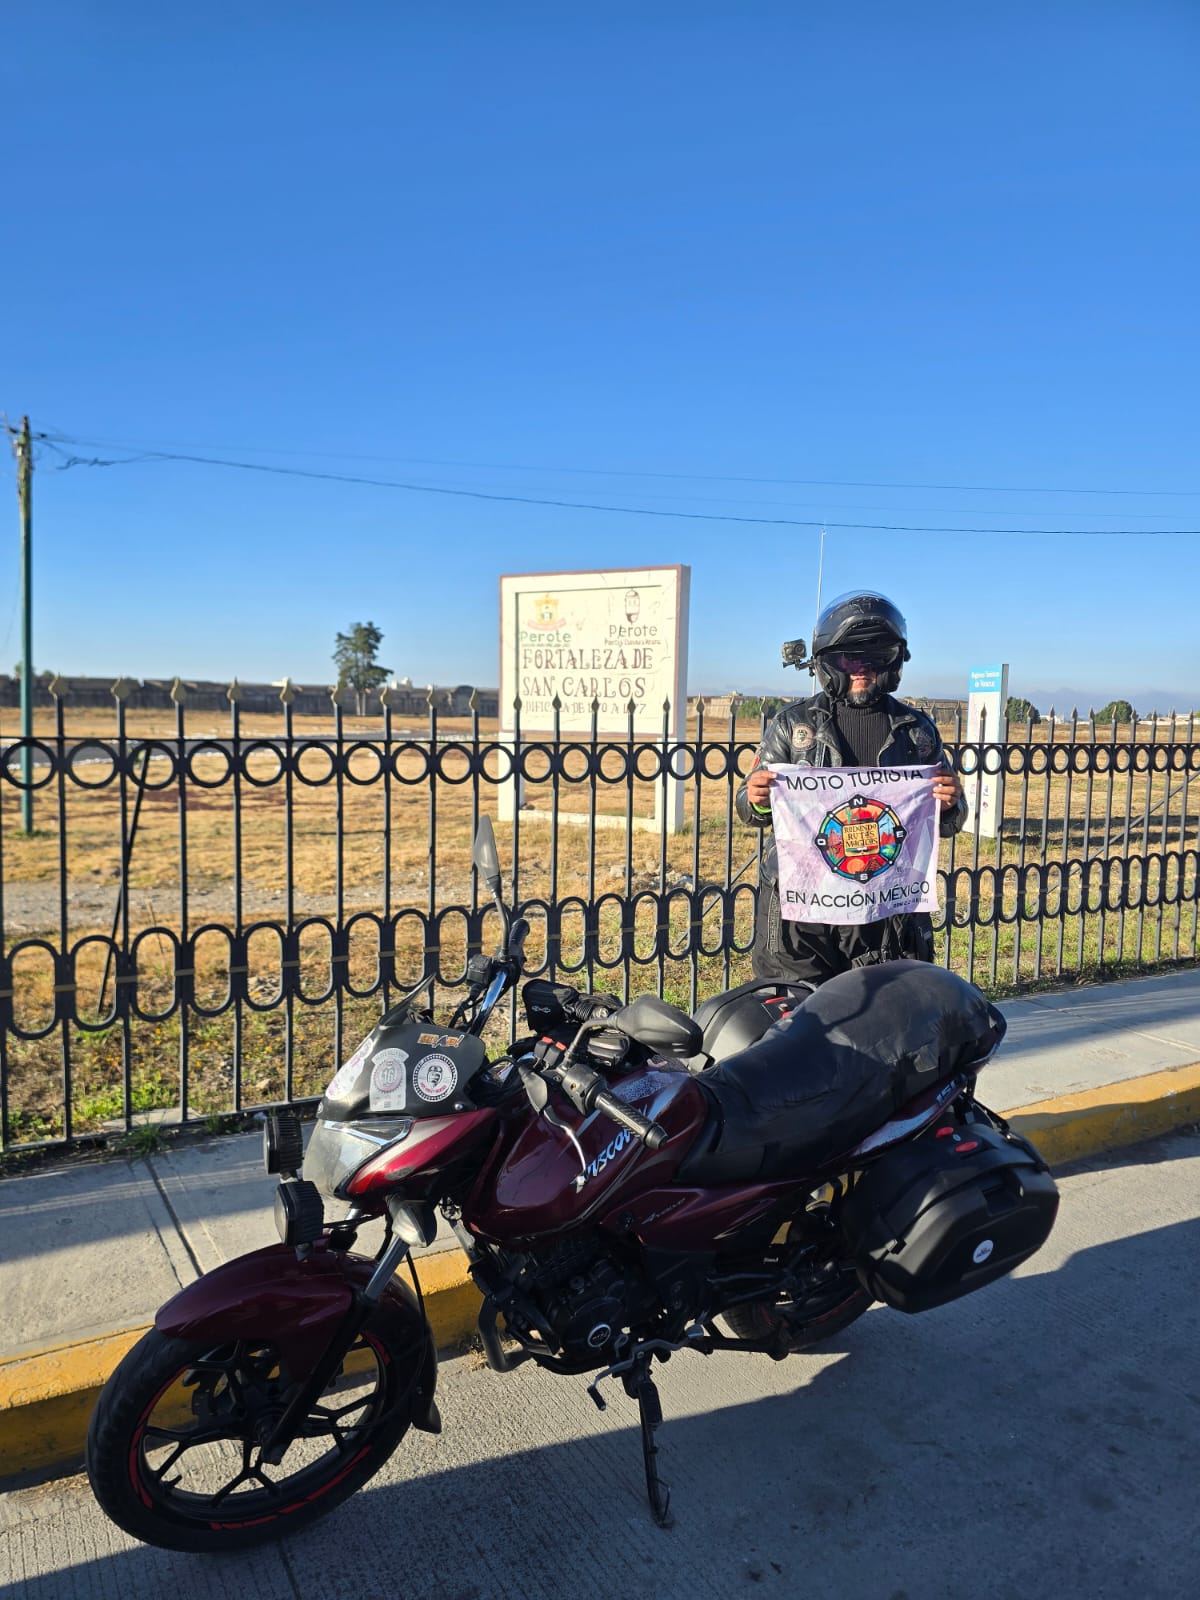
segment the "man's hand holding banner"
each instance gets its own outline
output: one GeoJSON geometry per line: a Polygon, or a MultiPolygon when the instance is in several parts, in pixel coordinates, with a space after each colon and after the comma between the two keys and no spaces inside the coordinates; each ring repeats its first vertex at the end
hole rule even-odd
{"type": "Polygon", "coordinates": [[[930,788],[937,766],[853,768],[771,765],[776,777],[769,790],[778,859],[780,903],[783,917],[809,923],[860,924],[907,912],[937,911],[938,804],[930,788]]]}

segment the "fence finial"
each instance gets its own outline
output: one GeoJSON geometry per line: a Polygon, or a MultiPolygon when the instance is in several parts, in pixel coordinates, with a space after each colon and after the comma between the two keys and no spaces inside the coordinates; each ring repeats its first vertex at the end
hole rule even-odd
{"type": "Polygon", "coordinates": [[[137,680],[127,678],[122,675],[113,683],[110,693],[119,701],[124,701],[134,689],[138,687],[137,680]]]}
{"type": "Polygon", "coordinates": [[[242,697],[243,692],[238,680],[235,675],[226,692],[226,698],[232,704],[236,704],[242,697]]]}
{"type": "Polygon", "coordinates": [[[290,677],[285,675],[281,681],[279,698],[284,705],[289,705],[295,700],[297,691],[296,687],[290,677]]]}
{"type": "Polygon", "coordinates": [[[56,671],[46,685],[48,693],[55,699],[67,699],[69,692],[69,682],[59,675],[56,671]]]}
{"type": "Polygon", "coordinates": [[[179,676],[174,676],[168,695],[174,704],[179,705],[185,704],[187,697],[187,692],[183,682],[179,676]]]}

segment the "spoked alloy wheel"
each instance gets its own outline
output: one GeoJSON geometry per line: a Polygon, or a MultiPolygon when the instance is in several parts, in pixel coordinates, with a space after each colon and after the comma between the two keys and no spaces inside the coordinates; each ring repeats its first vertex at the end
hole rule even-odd
{"type": "Polygon", "coordinates": [[[831,1266],[829,1277],[800,1298],[756,1301],[727,1309],[722,1316],[732,1332],[738,1338],[758,1340],[781,1336],[788,1352],[794,1353],[810,1348],[839,1333],[862,1315],[872,1303],[872,1297],[862,1287],[853,1271],[831,1266]]]}
{"type": "Polygon", "coordinates": [[[727,1309],[722,1317],[735,1337],[751,1340],[775,1339],[790,1353],[800,1352],[836,1335],[860,1317],[872,1303],[872,1297],[862,1286],[852,1263],[842,1257],[826,1206],[811,1206],[802,1219],[792,1224],[785,1239],[767,1259],[770,1264],[782,1265],[791,1254],[790,1270],[801,1286],[798,1293],[750,1302],[727,1309]]]}
{"type": "Polygon", "coordinates": [[[311,1408],[299,1432],[277,1466],[263,1460],[263,1446],[296,1386],[271,1344],[240,1341],[214,1346],[167,1336],[152,1329],[125,1358],[100,1397],[89,1431],[87,1465],[94,1493],[109,1517],[137,1538],[163,1547],[194,1551],[233,1550],[279,1536],[326,1513],[355,1491],[386,1461],[409,1427],[408,1387],[413,1370],[368,1327],[348,1353],[340,1371],[311,1408]]]}

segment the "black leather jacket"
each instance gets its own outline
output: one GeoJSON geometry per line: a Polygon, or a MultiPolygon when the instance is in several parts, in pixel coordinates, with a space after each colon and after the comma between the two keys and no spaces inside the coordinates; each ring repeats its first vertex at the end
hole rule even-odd
{"type": "MultiPolygon", "coordinates": [[[[755,767],[781,763],[811,766],[846,766],[854,764],[839,744],[829,697],[823,692],[785,706],[768,724],[754,763],[755,767]]],[[[935,723],[925,712],[888,695],[889,732],[875,760],[877,765],[941,765],[950,770],[935,723]]],[[[736,808],[742,821],[752,826],[771,827],[771,813],[757,811],[747,799],[745,779],[736,792],[736,808]]],[[[941,812],[939,833],[946,838],[962,830],[968,813],[965,795],[961,795],[956,805],[941,812]]],[[[763,856],[760,878],[761,883],[775,884],[778,876],[776,852],[773,841],[763,856]]]]}

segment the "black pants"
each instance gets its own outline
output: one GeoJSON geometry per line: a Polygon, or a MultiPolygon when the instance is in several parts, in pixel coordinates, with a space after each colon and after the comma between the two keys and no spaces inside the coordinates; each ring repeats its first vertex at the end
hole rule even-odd
{"type": "Polygon", "coordinates": [[[752,962],[755,978],[807,982],[817,985],[853,967],[904,958],[934,961],[932,925],[927,913],[908,913],[871,923],[847,926],[792,921],[782,918],[777,885],[760,884],[752,962]]]}

